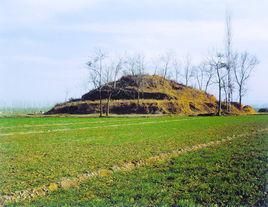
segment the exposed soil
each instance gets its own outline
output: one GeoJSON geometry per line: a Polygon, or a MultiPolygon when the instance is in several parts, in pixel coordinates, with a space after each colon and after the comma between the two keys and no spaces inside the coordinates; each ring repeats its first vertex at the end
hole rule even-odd
{"type": "MultiPolygon", "coordinates": [[[[212,114],[216,114],[218,103],[215,97],[203,91],[198,90],[194,88],[183,85],[171,80],[167,80],[159,76],[144,75],[140,76],[124,76],[116,82],[112,82],[90,91],[82,96],[81,99],[73,99],[67,102],[57,105],[45,114],[95,114],[100,112],[100,104],[99,100],[102,99],[103,104],[102,105],[103,112],[106,113],[109,99],[109,113],[116,114],[184,114],[189,115],[212,114]]],[[[231,114],[250,114],[255,113],[254,109],[249,106],[244,106],[240,107],[238,103],[233,102],[231,108],[231,114]]],[[[225,113],[226,109],[224,102],[223,105],[223,113],[225,113]]]]}

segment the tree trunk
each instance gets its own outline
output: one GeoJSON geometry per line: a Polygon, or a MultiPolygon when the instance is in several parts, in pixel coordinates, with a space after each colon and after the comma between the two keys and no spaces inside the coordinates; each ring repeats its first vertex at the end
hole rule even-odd
{"type": "Polygon", "coordinates": [[[107,98],[106,109],[106,116],[108,117],[109,116],[110,108],[110,102],[112,94],[113,93],[110,93],[108,99],[107,98]]]}
{"type": "Polygon", "coordinates": [[[102,99],[102,92],[100,88],[99,92],[99,96],[100,100],[99,101],[100,107],[100,111],[99,116],[102,117],[103,116],[103,112],[102,99]]]}
{"type": "Polygon", "coordinates": [[[221,93],[221,85],[220,87],[221,83],[220,82],[219,89],[219,98],[218,111],[218,116],[221,116],[221,112],[222,108],[221,110],[222,106],[221,93]]]}
{"type": "Polygon", "coordinates": [[[241,110],[242,108],[242,89],[240,86],[239,91],[239,106],[241,110]]]}
{"type": "Polygon", "coordinates": [[[208,87],[208,83],[206,83],[205,90],[204,89],[205,93],[207,93],[208,87]]]}
{"type": "Polygon", "coordinates": [[[231,91],[230,84],[230,80],[231,82],[230,77],[230,68],[228,65],[228,74],[227,89],[227,98],[226,103],[227,105],[226,106],[227,112],[230,112],[230,89],[231,91]]]}
{"type": "Polygon", "coordinates": [[[138,98],[137,96],[138,105],[139,105],[140,101],[140,91],[138,89],[137,94],[138,98]]]}
{"type": "Polygon", "coordinates": [[[109,109],[110,111],[109,107],[109,104],[110,100],[108,98],[106,105],[106,117],[110,116],[109,115],[109,109]]]}

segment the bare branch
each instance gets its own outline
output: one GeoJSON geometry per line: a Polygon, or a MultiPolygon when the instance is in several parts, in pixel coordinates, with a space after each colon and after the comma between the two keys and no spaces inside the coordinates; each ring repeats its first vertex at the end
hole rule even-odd
{"type": "Polygon", "coordinates": [[[238,87],[239,99],[240,108],[242,105],[242,99],[246,94],[247,89],[246,87],[247,81],[250,77],[254,68],[255,68],[258,63],[259,63],[257,58],[255,56],[251,55],[247,52],[243,52],[245,53],[237,54],[236,56],[236,60],[235,67],[233,67],[233,71],[235,78],[236,83],[238,87]]]}

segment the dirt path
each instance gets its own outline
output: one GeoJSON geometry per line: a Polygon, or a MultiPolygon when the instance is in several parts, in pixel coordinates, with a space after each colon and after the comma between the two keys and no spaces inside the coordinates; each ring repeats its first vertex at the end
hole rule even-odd
{"type": "Polygon", "coordinates": [[[167,160],[184,154],[189,152],[193,152],[207,147],[220,146],[220,145],[238,138],[255,135],[262,132],[267,132],[268,128],[255,131],[231,136],[233,137],[227,137],[223,139],[216,141],[212,141],[207,143],[199,144],[181,149],[165,153],[160,153],[160,154],[143,160],[132,162],[128,162],[122,165],[115,165],[108,169],[102,169],[95,171],[89,173],[81,174],[75,177],[63,178],[55,182],[44,185],[36,188],[19,191],[14,192],[9,195],[0,196],[0,206],[3,206],[8,203],[24,201],[25,200],[32,200],[35,198],[45,196],[52,192],[62,189],[66,190],[70,188],[76,187],[81,184],[91,179],[91,178],[99,176],[100,177],[113,175],[111,174],[122,171],[130,171],[139,167],[152,165],[160,161],[167,160]]]}

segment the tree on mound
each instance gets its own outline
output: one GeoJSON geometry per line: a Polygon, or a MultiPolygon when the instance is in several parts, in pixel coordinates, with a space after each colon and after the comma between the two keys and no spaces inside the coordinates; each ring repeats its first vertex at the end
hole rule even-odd
{"type": "Polygon", "coordinates": [[[216,76],[216,81],[218,88],[218,109],[217,114],[220,116],[222,112],[222,96],[223,80],[226,75],[224,70],[225,65],[223,61],[223,56],[222,54],[218,54],[214,57],[211,57],[211,59],[209,59],[209,63],[211,66],[215,71],[216,76]]]}
{"type": "Polygon", "coordinates": [[[89,69],[89,76],[90,80],[94,87],[95,88],[97,88],[99,94],[99,98],[100,116],[101,118],[103,116],[102,91],[103,86],[104,82],[104,74],[103,63],[105,59],[107,56],[103,51],[99,49],[100,50],[96,50],[95,53],[87,63],[87,65],[89,69]]]}
{"type": "Polygon", "coordinates": [[[113,95],[117,90],[118,88],[119,90],[121,89],[117,87],[117,79],[120,72],[122,70],[123,60],[122,58],[118,58],[118,60],[117,61],[112,63],[107,69],[105,73],[106,80],[107,82],[105,85],[106,90],[108,95],[106,99],[107,100],[106,105],[106,116],[109,116],[110,108],[110,102],[113,95]]]}
{"type": "Polygon", "coordinates": [[[242,99],[245,95],[247,91],[246,84],[253,70],[258,63],[258,61],[256,57],[247,53],[248,52],[244,52],[244,53],[236,55],[236,65],[234,68],[234,70],[235,80],[238,87],[239,103],[240,107],[242,107],[242,99]]]}
{"type": "Polygon", "coordinates": [[[69,113],[98,113],[101,117],[105,111],[107,117],[110,112],[115,113],[122,113],[123,107],[127,113],[154,113],[158,112],[163,113],[181,113],[185,114],[210,113],[224,114],[255,113],[251,107],[241,105],[247,88],[246,84],[258,62],[257,58],[247,52],[234,52],[233,43],[231,15],[227,11],[226,21],[224,49],[213,54],[205,59],[198,65],[193,65],[189,54],[183,58],[178,58],[173,51],[167,52],[157,58],[152,57],[153,62],[146,60],[145,56],[141,54],[137,54],[118,58],[113,58],[105,53],[101,50],[96,50],[93,55],[87,63],[89,74],[90,82],[93,89],[83,95],[81,99],[57,105],[49,112],[54,113],[58,111],[69,113]],[[218,96],[218,102],[214,96],[207,93],[208,91],[214,93],[218,96]],[[237,94],[239,104],[234,102],[234,98],[237,94]]]}
{"type": "Polygon", "coordinates": [[[94,89],[98,91],[98,98],[94,92],[93,99],[99,99],[99,114],[101,118],[103,115],[103,99],[106,99],[106,116],[110,115],[109,114],[109,109],[111,98],[116,94],[120,93],[124,88],[118,86],[116,81],[119,75],[122,71],[124,69],[123,73],[127,75],[131,75],[135,78],[131,79],[135,82],[136,88],[137,93],[133,93],[134,95],[137,94],[138,105],[140,100],[140,95],[142,91],[143,78],[145,69],[144,60],[144,56],[139,54],[135,56],[130,56],[125,60],[121,57],[111,61],[105,61],[107,57],[106,53],[101,50],[96,50],[94,54],[87,63],[87,66],[89,70],[89,77],[94,89]]]}
{"type": "Polygon", "coordinates": [[[136,55],[130,56],[129,56],[126,61],[126,68],[124,71],[124,75],[130,75],[134,77],[134,79],[133,79],[136,85],[137,89],[137,97],[138,105],[140,100],[140,95],[142,92],[143,80],[143,76],[145,73],[145,58],[143,55],[139,54],[136,55]]]}
{"type": "MultiPolygon", "coordinates": [[[[108,117],[110,112],[114,114],[183,114],[188,115],[211,114],[216,114],[218,105],[219,103],[214,96],[198,89],[180,84],[173,80],[169,80],[157,75],[141,75],[142,82],[142,86],[138,85],[136,80],[137,76],[127,75],[115,81],[109,82],[84,94],[81,99],[76,100],[57,105],[46,114],[68,113],[75,114],[87,114],[100,113],[100,104],[102,104],[106,101],[105,107],[103,107],[102,113],[106,113],[108,117]],[[142,92],[138,97],[138,95],[141,90],[142,92]]],[[[255,113],[252,108],[247,106],[240,109],[239,104],[232,103],[231,108],[232,113],[236,114],[247,113],[255,113]]],[[[118,61],[114,66],[114,79],[116,79],[116,71],[120,71],[122,62],[118,61]]],[[[222,109],[225,114],[226,112],[226,106],[224,103],[222,109]]]]}

